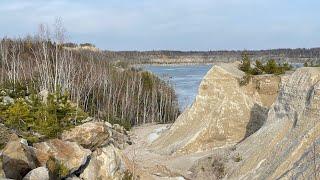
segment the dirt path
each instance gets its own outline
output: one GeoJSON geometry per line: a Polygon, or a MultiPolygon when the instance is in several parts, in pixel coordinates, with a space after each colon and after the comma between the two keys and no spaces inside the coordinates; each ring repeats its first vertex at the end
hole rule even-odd
{"type": "Polygon", "coordinates": [[[196,153],[189,155],[171,155],[173,156],[166,155],[162,155],[149,151],[148,147],[152,141],[156,139],[160,134],[167,130],[170,126],[170,124],[162,125],[164,124],[148,124],[142,126],[136,127],[131,130],[131,136],[133,141],[133,145],[127,147],[124,152],[130,160],[134,162],[135,166],[136,172],[142,179],[175,179],[179,180],[188,179],[191,173],[189,170],[196,160],[203,157],[209,153],[196,153]]]}

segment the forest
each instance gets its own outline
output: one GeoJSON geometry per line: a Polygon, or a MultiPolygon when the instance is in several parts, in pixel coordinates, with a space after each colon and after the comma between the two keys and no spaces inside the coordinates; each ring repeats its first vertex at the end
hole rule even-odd
{"type": "Polygon", "coordinates": [[[132,126],[151,122],[166,123],[174,121],[179,114],[178,104],[174,90],[168,83],[147,72],[132,68],[122,68],[109,61],[103,52],[80,50],[75,51],[68,49],[63,46],[65,40],[64,31],[60,26],[56,26],[52,32],[45,26],[40,26],[39,33],[35,35],[17,39],[3,38],[0,43],[0,103],[0,122],[10,127],[18,130],[30,132],[34,131],[52,137],[56,136],[64,129],[79,123],[89,116],[112,123],[120,124],[128,129],[132,126]],[[43,103],[43,93],[49,98],[43,103]]]}

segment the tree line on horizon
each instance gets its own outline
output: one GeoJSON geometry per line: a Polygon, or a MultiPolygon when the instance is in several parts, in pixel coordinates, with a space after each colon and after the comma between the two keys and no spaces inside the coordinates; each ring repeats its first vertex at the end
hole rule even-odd
{"type": "Polygon", "coordinates": [[[176,61],[177,63],[182,62],[188,62],[183,60],[190,57],[195,59],[189,62],[194,63],[203,63],[226,62],[230,62],[240,60],[243,53],[247,53],[249,57],[265,62],[270,59],[274,59],[278,61],[286,61],[294,63],[301,63],[308,62],[319,63],[320,59],[320,48],[302,48],[292,49],[289,48],[285,49],[258,50],[237,50],[207,51],[173,51],[167,50],[139,51],[103,51],[107,58],[113,61],[125,61],[131,63],[173,63],[176,61]],[[154,62],[155,58],[158,61],[154,62]]]}

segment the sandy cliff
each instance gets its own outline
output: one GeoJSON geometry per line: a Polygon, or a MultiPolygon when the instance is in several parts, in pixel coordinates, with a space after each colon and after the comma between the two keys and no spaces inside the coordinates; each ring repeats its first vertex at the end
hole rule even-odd
{"type": "Polygon", "coordinates": [[[191,169],[194,173],[191,179],[207,179],[208,175],[212,179],[222,178],[229,179],[312,179],[318,179],[320,170],[320,68],[301,68],[292,74],[282,77],[279,93],[275,102],[270,108],[267,119],[263,126],[253,134],[241,142],[230,148],[225,148],[214,151],[211,155],[201,159],[191,169]]]}
{"type": "Polygon", "coordinates": [[[279,95],[276,101],[270,110],[267,121],[263,127],[257,132],[238,145],[236,153],[240,154],[243,160],[235,165],[229,173],[228,178],[257,179],[275,179],[279,178],[292,179],[312,179],[316,177],[314,172],[320,172],[320,105],[320,68],[301,68],[290,76],[288,76],[282,81],[279,95]]]}
{"type": "Polygon", "coordinates": [[[277,95],[280,78],[275,76],[261,76],[255,77],[247,86],[240,86],[239,82],[244,73],[237,68],[237,63],[232,64],[223,64],[215,66],[208,72],[201,83],[197,97],[191,108],[187,110],[181,115],[167,132],[153,143],[151,147],[156,151],[163,154],[182,153],[189,153],[209,150],[237,143],[254,132],[262,126],[267,116],[268,108],[273,102],[277,95]]]}

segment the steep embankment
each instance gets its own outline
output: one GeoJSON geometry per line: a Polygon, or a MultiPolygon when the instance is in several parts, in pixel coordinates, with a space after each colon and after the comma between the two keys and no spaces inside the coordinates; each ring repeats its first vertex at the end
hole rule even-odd
{"type": "Polygon", "coordinates": [[[261,129],[232,148],[227,148],[216,151],[209,156],[199,161],[193,166],[192,170],[194,173],[192,177],[196,179],[201,179],[209,175],[216,178],[239,179],[318,179],[320,170],[320,99],[320,68],[301,68],[291,75],[287,75],[282,78],[279,95],[269,111],[267,120],[261,129]]]}
{"type": "Polygon", "coordinates": [[[188,179],[278,179],[315,179],[319,178],[320,157],[320,68],[300,68],[293,73],[282,76],[280,85],[280,77],[271,75],[255,76],[246,86],[239,86],[239,81],[243,73],[237,69],[235,65],[224,64],[215,67],[208,72],[199,89],[199,93],[193,106],[181,115],[175,123],[151,144],[151,153],[147,148],[149,144],[145,138],[153,134],[151,130],[144,135],[145,127],[138,128],[137,134],[142,136],[135,140],[136,144],[127,149],[126,153],[132,161],[136,163],[143,173],[150,174],[152,178],[177,177],[184,177],[188,179]]]}
{"type": "Polygon", "coordinates": [[[167,132],[153,143],[151,147],[155,151],[163,154],[182,153],[189,153],[208,150],[236,143],[240,141],[254,132],[261,127],[265,120],[268,111],[268,107],[273,103],[278,91],[278,84],[281,78],[274,76],[257,76],[248,84],[240,87],[239,82],[244,73],[237,68],[237,63],[232,64],[223,64],[215,66],[210,70],[204,78],[199,88],[199,93],[191,108],[187,110],[181,115],[167,132]]]}
{"type": "Polygon", "coordinates": [[[320,164],[320,150],[319,146],[320,142],[320,68],[301,68],[290,76],[288,76],[282,81],[279,95],[275,103],[270,110],[266,124],[256,133],[237,146],[237,152],[241,155],[243,159],[240,163],[233,167],[228,176],[230,178],[235,178],[242,177],[243,179],[264,178],[274,179],[279,178],[310,179],[315,178],[315,172],[319,172],[320,164]]]}

